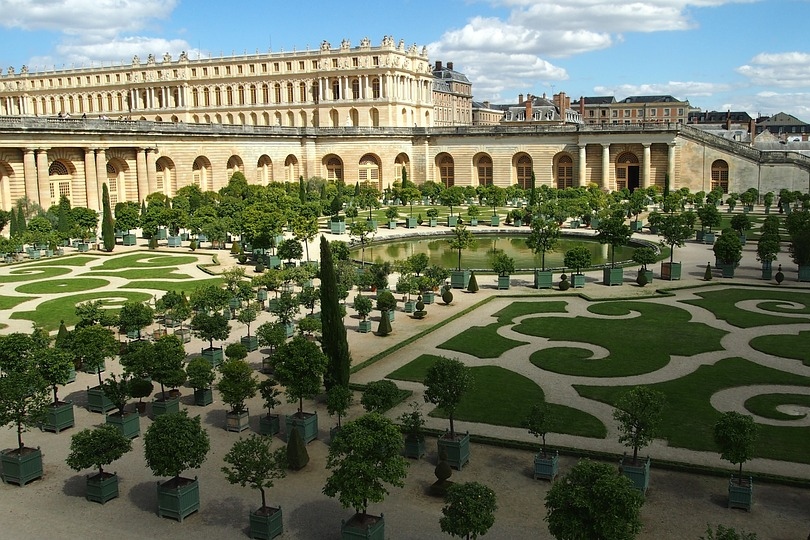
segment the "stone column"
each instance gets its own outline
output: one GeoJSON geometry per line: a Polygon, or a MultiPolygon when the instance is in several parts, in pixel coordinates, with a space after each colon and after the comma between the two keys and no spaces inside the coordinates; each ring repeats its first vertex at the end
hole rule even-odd
{"type": "Polygon", "coordinates": [[[37,149],[36,156],[37,180],[37,193],[36,198],[31,202],[38,202],[41,207],[47,209],[50,205],[49,165],[48,160],[47,149],[37,149]]]}
{"type": "Polygon", "coordinates": [[[578,174],[577,185],[584,188],[587,184],[586,173],[586,146],[587,145],[583,144],[578,145],[579,150],[578,157],[578,174]]]}
{"type": "Polygon", "coordinates": [[[651,143],[643,143],[643,152],[642,175],[642,181],[641,186],[646,189],[650,186],[651,160],[651,143]]]}
{"type": "Polygon", "coordinates": [[[148,178],[146,158],[146,148],[137,148],[136,165],[136,170],[138,193],[138,203],[144,200],[149,191],[148,186],[148,178]]]}
{"type": "Polygon", "coordinates": [[[609,154],[610,144],[608,143],[602,143],[602,178],[601,187],[607,190],[611,190],[610,181],[610,152],[609,154]]]}
{"type": "Polygon", "coordinates": [[[674,187],[675,183],[674,172],[675,174],[675,151],[676,143],[671,141],[668,145],[668,153],[667,172],[669,179],[670,187],[671,191],[674,187]]]}
{"type": "Polygon", "coordinates": [[[86,195],[88,208],[98,211],[100,210],[99,201],[97,174],[95,162],[95,151],[91,148],[84,148],[85,155],[84,158],[86,195]]]}
{"type": "Polygon", "coordinates": [[[24,174],[25,196],[31,200],[35,200],[38,196],[37,181],[38,181],[35,151],[33,148],[25,148],[23,158],[23,162],[24,166],[23,170],[24,174]]]}
{"type": "MultiPolygon", "coordinates": [[[[148,185],[148,193],[153,193],[157,191],[156,164],[156,154],[157,150],[153,148],[148,148],[146,155],[146,166],[148,185]]],[[[171,196],[171,190],[170,186],[164,185],[164,193],[171,196]]]]}

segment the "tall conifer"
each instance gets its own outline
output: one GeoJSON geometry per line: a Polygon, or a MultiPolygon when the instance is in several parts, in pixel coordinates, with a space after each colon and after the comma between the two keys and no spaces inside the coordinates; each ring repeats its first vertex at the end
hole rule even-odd
{"type": "Polygon", "coordinates": [[[346,331],[339,303],[337,280],[331,246],[324,236],[321,236],[320,244],[321,306],[322,338],[322,348],[329,361],[327,371],[324,377],[324,385],[328,389],[336,385],[348,386],[350,373],[351,357],[349,350],[346,331]]]}
{"type": "Polygon", "coordinates": [[[17,214],[15,208],[12,207],[10,212],[9,225],[9,233],[11,238],[15,237],[18,233],[17,228],[17,214]]]}
{"type": "Polygon", "coordinates": [[[102,238],[105,251],[112,252],[115,246],[114,222],[110,202],[109,192],[107,184],[103,183],[102,200],[103,207],[102,226],[102,238]]]}

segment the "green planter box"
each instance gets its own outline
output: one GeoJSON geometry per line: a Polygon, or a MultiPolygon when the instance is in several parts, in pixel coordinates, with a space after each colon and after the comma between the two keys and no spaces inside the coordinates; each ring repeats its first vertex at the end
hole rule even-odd
{"type": "Polygon", "coordinates": [[[65,401],[52,404],[48,407],[45,419],[41,426],[41,430],[58,433],[75,425],[73,405],[72,401],[65,401]]]}
{"type": "Polygon", "coordinates": [[[435,293],[428,291],[427,291],[422,294],[423,299],[423,303],[427,305],[433,304],[435,301],[435,293]]]}
{"type": "Polygon", "coordinates": [[[249,352],[257,351],[259,347],[257,336],[245,336],[240,339],[241,344],[245,346],[249,352]]]}
{"type": "Polygon", "coordinates": [[[368,220],[367,218],[367,223],[371,231],[377,231],[378,225],[378,224],[377,220],[368,220]]]}
{"type": "Polygon", "coordinates": [[[168,398],[164,400],[156,399],[152,401],[152,414],[153,418],[170,413],[178,413],[180,410],[180,397],[168,398]]]}
{"type": "Polygon", "coordinates": [[[410,229],[418,227],[417,226],[417,218],[408,217],[405,221],[406,227],[410,229]]]}
{"type": "Polygon", "coordinates": [[[705,244],[709,245],[713,245],[715,241],[716,237],[715,233],[707,232],[703,234],[702,242],[705,244]]]}
{"type": "Polygon", "coordinates": [[[403,308],[406,313],[413,313],[415,309],[415,306],[416,302],[414,301],[406,301],[403,308]]]}
{"type": "Polygon", "coordinates": [[[452,440],[445,437],[449,437],[449,432],[444,432],[446,433],[438,438],[438,447],[440,452],[443,447],[447,454],[447,462],[451,467],[461,471],[464,465],[470,462],[470,440],[469,433],[462,435],[456,433],[456,438],[452,440]]]}
{"type": "Polygon", "coordinates": [[[490,225],[493,226],[499,226],[500,220],[500,216],[498,215],[492,215],[490,219],[490,225]]]}
{"type": "Polygon", "coordinates": [[[225,430],[232,432],[241,432],[249,429],[249,411],[245,410],[244,412],[237,413],[232,411],[226,412],[226,421],[225,430]]]}
{"type": "Polygon", "coordinates": [[[136,413],[126,413],[122,416],[117,413],[113,414],[107,415],[106,422],[108,424],[114,425],[124,437],[131,439],[137,438],[140,434],[140,416],[136,413]]]}
{"type": "Polygon", "coordinates": [[[88,252],[89,250],[89,244],[87,243],[79,243],[77,246],[77,248],[79,252],[88,252]]]}
{"type": "Polygon", "coordinates": [[[156,236],[157,240],[167,240],[168,236],[168,232],[167,229],[163,228],[158,228],[157,231],[156,236]]]}
{"type": "Polygon", "coordinates": [[[728,508],[736,508],[743,509],[750,512],[753,504],[753,482],[751,477],[744,478],[740,484],[732,475],[729,481],[728,490],[728,508]]]}
{"type": "Polygon", "coordinates": [[[194,389],[194,404],[197,406],[205,406],[209,405],[213,403],[213,393],[211,388],[203,388],[201,389],[194,389]]]}
{"type": "Polygon", "coordinates": [[[675,263],[661,262],[661,280],[681,280],[681,263],[675,263]]]}
{"type": "Polygon", "coordinates": [[[720,264],[721,273],[722,277],[727,278],[733,278],[734,276],[736,264],[720,264]]]}
{"type": "Polygon", "coordinates": [[[115,408],[114,404],[107,397],[100,386],[90,388],[90,387],[87,388],[88,409],[91,412],[106,413],[115,408]]]}
{"type": "Polygon", "coordinates": [[[404,440],[404,448],[403,455],[408,458],[419,459],[426,454],[426,446],[424,437],[422,438],[414,438],[406,436],[404,440]]]}
{"type": "Polygon", "coordinates": [[[103,473],[86,477],[86,500],[103,504],[119,496],[119,484],[117,474],[103,473]]]}
{"type": "Polygon", "coordinates": [[[537,289],[551,289],[553,285],[553,271],[544,271],[536,270],[534,273],[534,287],[537,289]]]}
{"type": "Polygon", "coordinates": [[[32,448],[24,447],[21,452],[17,449],[8,449],[0,452],[0,463],[2,463],[2,479],[4,483],[12,483],[23,486],[32,481],[41,478],[43,474],[42,454],[39,448],[32,448]]]}
{"type": "Polygon", "coordinates": [[[285,334],[287,338],[293,337],[295,329],[295,327],[294,323],[290,322],[285,325],[285,334]]]}
{"type": "Polygon", "coordinates": [[[585,285],[585,274],[571,274],[571,281],[572,287],[577,288],[583,288],[585,285]]]}
{"type": "Polygon", "coordinates": [[[478,224],[478,219],[476,218],[470,218],[470,226],[477,226],[478,224]]]}
{"type": "Polygon", "coordinates": [[[514,225],[515,227],[519,227],[522,226],[522,219],[515,219],[514,221],[514,225]]]}
{"type": "Polygon", "coordinates": [[[553,481],[559,472],[558,455],[558,451],[553,454],[543,454],[539,451],[534,458],[534,479],[543,479],[553,481]]]}
{"type": "Polygon", "coordinates": [[[250,512],[249,523],[250,526],[249,535],[251,539],[269,540],[275,538],[283,533],[283,521],[281,508],[266,507],[250,512]]]}
{"type": "Polygon", "coordinates": [[[388,228],[391,229],[396,229],[397,227],[397,222],[396,220],[392,220],[388,222],[388,228]]]}
{"type": "Polygon", "coordinates": [[[457,288],[461,289],[466,288],[469,282],[470,276],[470,270],[454,270],[450,272],[451,276],[451,284],[452,288],[457,288]]]}
{"type": "Polygon", "coordinates": [[[317,438],[318,434],[318,420],[317,413],[307,413],[305,412],[300,415],[297,413],[285,416],[285,425],[288,442],[292,429],[298,429],[305,444],[317,438]]]}
{"type": "Polygon", "coordinates": [[[260,434],[272,436],[278,434],[280,431],[280,416],[277,414],[270,414],[260,417],[260,434]]]}
{"type": "Polygon", "coordinates": [[[380,540],[385,540],[384,515],[374,516],[357,514],[348,521],[342,520],[341,529],[341,540],[365,539],[380,540]]]}
{"type": "Polygon", "coordinates": [[[458,221],[458,216],[448,216],[447,221],[448,228],[449,227],[454,227],[457,225],[458,221]]]}
{"type": "Polygon", "coordinates": [[[201,350],[201,356],[209,361],[212,367],[215,368],[219,366],[223,362],[224,358],[223,347],[215,347],[213,348],[207,348],[201,350]]]}
{"type": "Polygon", "coordinates": [[[388,313],[389,320],[390,322],[394,322],[395,318],[396,310],[394,309],[388,310],[388,313]]]}
{"type": "Polygon", "coordinates": [[[281,259],[276,255],[271,255],[267,257],[267,262],[266,266],[270,268],[279,268],[281,265],[281,259]]]}
{"type": "Polygon", "coordinates": [[[200,509],[199,486],[198,478],[190,479],[181,477],[178,486],[173,479],[162,483],[158,483],[157,487],[158,503],[158,516],[171,518],[182,522],[184,518],[200,509]]]}
{"type": "Polygon", "coordinates": [[[634,232],[639,232],[643,230],[643,226],[644,226],[643,222],[641,220],[637,221],[636,222],[635,220],[630,222],[631,231],[634,232]]]}
{"type": "Polygon", "coordinates": [[[510,287],[510,276],[508,275],[506,276],[498,276],[498,284],[497,288],[500,290],[508,290],[510,287]]]}
{"type": "Polygon", "coordinates": [[[173,334],[179,338],[183,343],[190,343],[192,336],[191,331],[187,329],[181,329],[173,332],[173,334]]]}
{"type": "Polygon", "coordinates": [[[431,227],[437,227],[438,222],[437,218],[429,218],[428,221],[428,226],[431,227]]]}
{"type": "Polygon", "coordinates": [[[773,275],[772,266],[772,261],[763,261],[761,264],[761,279],[766,280],[771,280],[773,275]]]}
{"type": "Polygon", "coordinates": [[[619,467],[622,475],[630,479],[636,489],[645,495],[649,485],[650,467],[650,461],[649,457],[644,461],[640,463],[632,464],[632,458],[628,458],[626,455],[619,461],[619,467]]]}
{"type": "Polygon", "coordinates": [[[646,283],[650,285],[653,281],[653,271],[649,270],[641,271],[641,269],[637,275],[643,273],[646,277],[646,283]]]}
{"type": "Polygon", "coordinates": [[[361,333],[368,333],[372,331],[372,323],[370,320],[360,321],[358,331],[361,333]]]}
{"type": "Polygon", "coordinates": [[[346,226],[345,221],[330,221],[330,232],[333,234],[342,234],[346,232],[346,226]]]}
{"type": "Polygon", "coordinates": [[[806,282],[810,281],[810,265],[800,265],[798,268],[798,281],[802,282],[806,282]]]}
{"type": "Polygon", "coordinates": [[[182,241],[180,236],[169,236],[167,239],[167,243],[168,247],[181,247],[182,241]]]}
{"type": "Polygon", "coordinates": [[[621,285],[623,284],[623,268],[603,268],[603,283],[608,286],[621,285]]]}
{"type": "Polygon", "coordinates": [[[569,228],[574,229],[578,229],[580,226],[580,221],[578,220],[571,220],[569,223],[569,228]]]}

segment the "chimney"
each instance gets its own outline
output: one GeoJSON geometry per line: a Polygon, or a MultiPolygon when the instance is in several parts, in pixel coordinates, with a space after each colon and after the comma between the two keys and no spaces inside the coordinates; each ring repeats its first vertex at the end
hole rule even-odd
{"type": "Polygon", "coordinates": [[[518,97],[518,104],[520,104],[524,103],[524,100],[522,92],[518,97]]]}
{"type": "Polygon", "coordinates": [[[751,145],[753,145],[755,141],[756,133],[756,122],[753,118],[749,123],[749,132],[751,145]]]}
{"type": "Polygon", "coordinates": [[[484,108],[489,109],[490,107],[490,103],[489,101],[485,101],[483,102],[484,108]]]}
{"type": "Polygon", "coordinates": [[[447,65],[447,69],[452,71],[453,69],[453,62],[448,62],[447,65]]]}
{"type": "Polygon", "coordinates": [[[585,100],[584,96],[581,96],[579,102],[579,112],[582,118],[586,117],[585,116],[585,100]]]}
{"type": "Polygon", "coordinates": [[[438,71],[442,70],[442,61],[436,61],[435,64],[435,70],[438,71]]]}
{"type": "Polygon", "coordinates": [[[530,98],[526,100],[525,105],[525,117],[526,121],[530,121],[533,119],[532,116],[532,101],[531,96],[528,97],[530,98]]]}
{"type": "Polygon", "coordinates": [[[725,125],[725,129],[729,131],[731,130],[731,118],[730,109],[726,111],[728,112],[727,113],[725,125]]]}

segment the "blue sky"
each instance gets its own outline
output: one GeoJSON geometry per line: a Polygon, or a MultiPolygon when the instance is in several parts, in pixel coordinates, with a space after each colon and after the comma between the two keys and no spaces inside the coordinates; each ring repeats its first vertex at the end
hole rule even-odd
{"type": "Polygon", "coordinates": [[[754,116],[786,112],[810,123],[810,41],[806,38],[810,16],[810,0],[397,0],[393,2],[328,1],[288,2],[269,0],[0,0],[0,67],[27,65],[34,70],[131,61],[132,55],[177,55],[185,49],[191,58],[318,47],[323,39],[337,47],[344,38],[355,46],[366,36],[377,46],[385,34],[427,48],[431,61],[451,62],[472,81],[475,100],[514,104],[519,94],[550,94],[563,91],[572,97],[606,95],[670,94],[705,110],[744,110],[754,116]]]}

